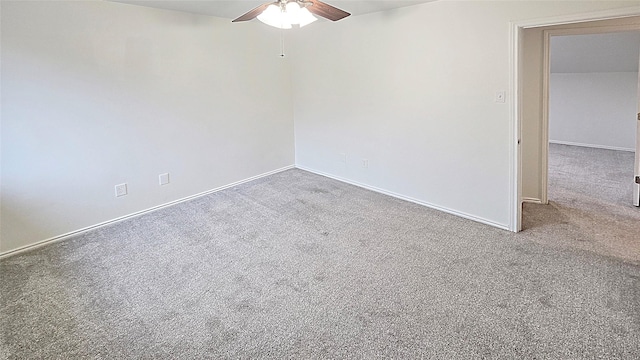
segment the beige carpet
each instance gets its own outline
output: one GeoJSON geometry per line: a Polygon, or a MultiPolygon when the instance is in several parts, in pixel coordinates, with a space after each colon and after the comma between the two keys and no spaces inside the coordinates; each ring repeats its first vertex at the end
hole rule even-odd
{"type": "Polygon", "coordinates": [[[640,209],[632,204],[634,153],[554,144],[550,144],[549,165],[549,205],[525,204],[523,218],[523,235],[537,242],[559,247],[580,249],[633,262],[640,263],[640,209]]]}

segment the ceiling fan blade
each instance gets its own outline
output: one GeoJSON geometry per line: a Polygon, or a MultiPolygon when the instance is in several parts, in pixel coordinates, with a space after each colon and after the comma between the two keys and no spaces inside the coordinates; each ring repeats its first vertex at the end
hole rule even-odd
{"type": "Polygon", "coordinates": [[[307,8],[310,12],[314,14],[328,19],[333,21],[337,21],[352,14],[327,4],[318,0],[307,0],[312,3],[307,8]]]}
{"type": "Polygon", "coordinates": [[[263,12],[269,5],[273,4],[277,4],[277,2],[275,3],[266,3],[259,6],[253,9],[241,16],[231,21],[234,22],[248,21],[255,18],[263,12]]]}

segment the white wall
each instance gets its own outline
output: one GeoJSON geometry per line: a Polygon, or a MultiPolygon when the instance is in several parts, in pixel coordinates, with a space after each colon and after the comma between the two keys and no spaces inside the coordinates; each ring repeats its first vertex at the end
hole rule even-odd
{"type": "Polygon", "coordinates": [[[636,124],[638,77],[638,72],[607,72],[605,73],[552,73],[550,78],[549,121],[549,138],[551,142],[634,151],[636,144],[636,124]]]}
{"type": "Polygon", "coordinates": [[[609,2],[439,1],[387,12],[360,16],[342,22],[320,24],[300,32],[293,50],[294,111],[296,144],[296,164],[302,167],[390,192],[482,221],[507,228],[510,218],[509,152],[511,140],[508,105],[494,103],[495,92],[509,89],[509,22],[635,5],[639,2],[609,2]],[[369,169],[360,167],[363,157],[369,160],[369,169]],[[340,153],[348,154],[347,164],[341,162],[340,153]]]}
{"type": "Polygon", "coordinates": [[[100,1],[64,2],[1,1],[2,70],[2,133],[1,230],[0,253],[290,165],[294,163],[293,128],[288,61],[278,57],[279,33],[254,23],[231,24],[230,20],[100,1]],[[129,195],[115,199],[113,185],[128,182],[129,195]],[[171,185],[158,186],[158,174],[171,173],[171,185]]]}

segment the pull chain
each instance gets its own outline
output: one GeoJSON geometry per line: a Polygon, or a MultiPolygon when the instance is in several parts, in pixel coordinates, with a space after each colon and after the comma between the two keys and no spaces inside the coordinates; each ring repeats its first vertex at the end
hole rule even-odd
{"type": "Polygon", "coordinates": [[[280,38],[281,52],[280,57],[285,57],[284,48],[284,29],[281,29],[280,34],[280,38]]]}

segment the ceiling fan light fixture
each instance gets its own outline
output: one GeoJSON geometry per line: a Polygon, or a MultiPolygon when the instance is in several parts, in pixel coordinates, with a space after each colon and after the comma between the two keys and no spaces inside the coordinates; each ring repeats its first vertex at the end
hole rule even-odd
{"type": "Polygon", "coordinates": [[[317,19],[316,17],[312,15],[310,11],[306,8],[302,8],[299,10],[298,19],[298,23],[300,27],[302,27],[312,23],[316,21],[317,19]]]}
{"type": "Polygon", "coordinates": [[[270,4],[260,15],[257,16],[258,20],[268,25],[282,29],[289,29],[292,27],[285,14],[280,7],[274,4],[270,4]]]}
{"type": "Polygon", "coordinates": [[[317,20],[317,18],[313,16],[309,10],[304,7],[302,7],[295,1],[291,1],[282,6],[274,4],[269,5],[261,14],[257,16],[258,20],[268,25],[282,29],[290,29],[294,23],[302,27],[311,23],[317,20]]]}
{"type": "Polygon", "coordinates": [[[332,21],[337,21],[349,16],[350,13],[327,4],[319,0],[275,0],[275,2],[265,3],[255,8],[235,19],[231,22],[241,22],[253,20],[257,17],[260,21],[271,26],[283,29],[288,29],[292,27],[292,24],[297,24],[302,27],[311,23],[317,20],[316,16],[322,17],[332,21]]]}
{"type": "Polygon", "coordinates": [[[300,11],[300,7],[298,3],[294,1],[288,1],[284,6],[286,16],[290,18],[291,21],[296,20],[299,12],[300,11]]]}

